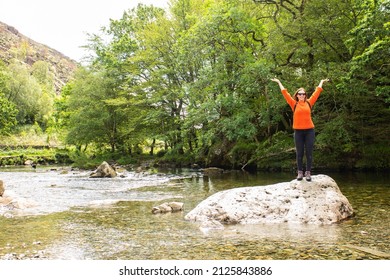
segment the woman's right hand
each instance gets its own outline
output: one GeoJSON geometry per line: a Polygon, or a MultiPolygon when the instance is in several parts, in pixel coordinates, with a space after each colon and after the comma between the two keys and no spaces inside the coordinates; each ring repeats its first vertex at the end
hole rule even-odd
{"type": "Polygon", "coordinates": [[[272,78],[271,81],[273,81],[277,83],[278,83],[279,86],[282,91],[284,89],[284,87],[280,81],[280,80],[276,78],[272,78]]]}

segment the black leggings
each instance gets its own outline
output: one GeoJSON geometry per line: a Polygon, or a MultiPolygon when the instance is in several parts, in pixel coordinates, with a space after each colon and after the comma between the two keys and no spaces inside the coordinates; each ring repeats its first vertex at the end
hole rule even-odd
{"type": "Polygon", "coordinates": [[[308,129],[306,130],[295,130],[294,134],[294,138],[296,150],[296,159],[297,163],[298,171],[303,171],[303,159],[305,153],[306,155],[306,171],[311,171],[312,166],[314,142],[315,140],[315,133],[314,129],[308,129]]]}

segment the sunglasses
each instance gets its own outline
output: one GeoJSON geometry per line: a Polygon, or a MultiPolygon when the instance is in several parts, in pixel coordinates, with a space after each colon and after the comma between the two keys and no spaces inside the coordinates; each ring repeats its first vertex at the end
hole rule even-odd
{"type": "Polygon", "coordinates": [[[306,95],[306,93],[299,93],[296,95],[306,95]]]}

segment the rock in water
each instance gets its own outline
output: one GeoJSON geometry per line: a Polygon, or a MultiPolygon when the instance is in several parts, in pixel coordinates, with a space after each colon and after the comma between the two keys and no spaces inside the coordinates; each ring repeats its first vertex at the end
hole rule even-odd
{"type": "Polygon", "coordinates": [[[92,178],[113,178],[117,176],[117,174],[114,168],[109,165],[105,160],[90,176],[92,178]]]}
{"type": "Polygon", "coordinates": [[[199,222],[203,224],[207,224],[211,221],[223,224],[245,224],[268,223],[297,223],[320,224],[330,224],[338,222],[349,217],[353,214],[353,209],[348,200],[341,192],[335,181],[330,177],[326,175],[314,175],[311,182],[293,180],[293,181],[264,186],[235,188],[219,192],[214,194],[199,204],[185,216],[186,220],[199,222]]]}
{"type": "Polygon", "coordinates": [[[162,213],[175,212],[184,210],[183,209],[183,207],[184,203],[180,202],[166,202],[168,203],[164,203],[158,206],[156,206],[152,208],[152,212],[153,214],[162,213]]]}
{"type": "Polygon", "coordinates": [[[0,181],[0,197],[3,196],[5,190],[3,181],[1,179],[0,181]]]}

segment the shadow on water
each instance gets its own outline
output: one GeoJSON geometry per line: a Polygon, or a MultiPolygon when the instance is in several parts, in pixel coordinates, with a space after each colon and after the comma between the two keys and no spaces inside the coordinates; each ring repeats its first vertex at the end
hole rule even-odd
{"type": "Polygon", "coordinates": [[[123,176],[112,179],[90,179],[87,172],[65,172],[61,169],[53,170],[44,169],[33,171],[19,169],[15,170],[0,170],[0,179],[4,181],[7,191],[20,198],[34,202],[33,206],[19,211],[0,208],[0,259],[212,259],[390,259],[389,230],[390,190],[389,175],[367,173],[329,174],[338,184],[341,190],[351,203],[356,213],[354,217],[341,223],[327,226],[279,224],[275,225],[231,225],[222,230],[201,231],[196,224],[185,221],[184,216],[200,202],[212,194],[222,190],[239,187],[272,184],[291,180],[294,175],[287,173],[255,173],[232,172],[213,176],[203,176],[197,171],[186,170],[149,174],[140,174],[126,171],[123,176]],[[185,208],[183,212],[153,215],[151,211],[152,207],[167,201],[184,201],[185,208]]]}

